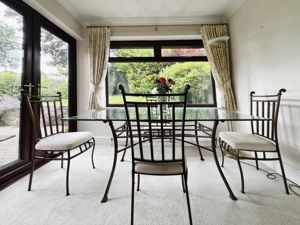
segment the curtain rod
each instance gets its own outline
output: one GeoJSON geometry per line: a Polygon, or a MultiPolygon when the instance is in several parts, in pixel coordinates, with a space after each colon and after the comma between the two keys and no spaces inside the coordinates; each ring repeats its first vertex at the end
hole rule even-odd
{"type": "Polygon", "coordinates": [[[134,25],[130,26],[128,25],[120,26],[116,26],[94,25],[86,26],[87,28],[100,27],[112,27],[110,28],[119,27],[117,28],[121,27],[123,28],[140,27],[178,27],[182,26],[186,27],[189,26],[193,26],[210,25],[227,25],[227,23],[213,23],[211,24],[188,24],[172,25],[134,25]]]}

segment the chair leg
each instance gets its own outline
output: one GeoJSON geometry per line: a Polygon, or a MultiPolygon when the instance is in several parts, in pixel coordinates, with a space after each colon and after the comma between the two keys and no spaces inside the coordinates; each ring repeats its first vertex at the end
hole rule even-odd
{"type": "Polygon", "coordinates": [[[244,177],[241,165],[239,158],[237,158],[237,161],[239,168],[241,180],[241,192],[244,193],[245,193],[244,190],[244,177]]]}
{"type": "Polygon", "coordinates": [[[221,149],[221,154],[222,158],[221,167],[224,167],[224,157],[225,159],[223,151],[221,149]]]}
{"type": "Polygon", "coordinates": [[[222,167],[224,167],[224,157],[223,146],[224,142],[219,138],[219,144],[221,152],[222,159],[221,166],[222,167]]]}
{"type": "Polygon", "coordinates": [[[61,167],[62,169],[64,165],[63,164],[63,158],[64,152],[62,152],[61,159],[61,167]]]}
{"type": "MultiPolygon", "coordinates": [[[[129,146],[128,145],[129,137],[128,126],[126,129],[126,138],[125,147],[129,146]]],[[[122,156],[121,161],[125,161],[124,160],[126,153],[127,149],[125,149],[122,156]]]]}
{"type": "Polygon", "coordinates": [[[187,182],[187,170],[184,175],[184,180],[186,193],[185,191],[186,195],[188,210],[190,225],[191,225],[193,224],[192,219],[191,209],[190,205],[189,194],[187,182]]]}
{"type": "Polygon", "coordinates": [[[255,155],[256,169],[259,170],[258,159],[257,152],[253,152],[255,153],[255,155]]]}
{"type": "Polygon", "coordinates": [[[138,174],[137,179],[137,191],[140,191],[140,174],[138,174]]]}
{"type": "Polygon", "coordinates": [[[285,188],[286,192],[286,194],[289,194],[289,189],[287,183],[287,181],[284,169],[282,160],[280,152],[278,151],[279,162],[280,164],[282,175],[285,188]]]}
{"type": "Polygon", "coordinates": [[[197,128],[197,122],[195,122],[195,136],[196,142],[200,156],[200,158],[203,162],[204,160],[200,146],[199,147],[199,142],[197,128]]]}
{"type": "Polygon", "coordinates": [[[93,137],[93,142],[94,140],[93,144],[91,158],[93,169],[95,169],[94,160],[94,155],[95,145],[95,141],[93,137]]]}
{"type": "Polygon", "coordinates": [[[121,161],[125,161],[124,160],[126,153],[127,149],[126,148],[123,152],[123,154],[121,160],[121,161]]]}
{"type": "Polygon", "coordinates": [[[135,224],[134,223],[134,189],[135,183],[134,185],[135,181],[135,175],[133,169],[132,171],[132,183],[131,198],[131,225],[135,224]]]}
{"type": "Polygon", "coordinates": [[[182,183],[183,192],[186,193],[185,183],[184,179],[184,175],[182,173],[181,177],[182,183]]]}
{"type": "Polygon", "coordinates": [[[32,183],[33,176],[34,166],[34,157],[33,155],[31,168],[29,181],[28,190],[29,191],[31,191],[32,183]]]}
{"type": "Polygon", "coordinates": [[[66,196],[70,195],[69,194],[69,177],[70,163],[71,159],[70,158],[70,151],[68,151],[67,154],[68,157],[67,161],[67,165],[66,180],[66,196]]]}

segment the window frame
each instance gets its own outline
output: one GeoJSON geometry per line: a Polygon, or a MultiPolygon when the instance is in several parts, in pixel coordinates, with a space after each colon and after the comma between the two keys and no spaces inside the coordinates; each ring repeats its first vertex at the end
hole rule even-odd
{"type": "MultiPolygon", "coordinates": [[[[110,57],[109,55],[108,63],[141,62],[201,62],[208,62],[207,56],[163,56],[161,55],[163,47],[178,47],[187,48],[185,47],[194,48],[204,48],[202,40],[158,40],[156,41],[110,41],[110,49],[135,48],[153,48],[154,53],[154,57],[110,57]]],[[[187,107],[216,107],[217,105],[216,93],[215,82],[211,73],[212,88],[213,102],[212,104],[187,104],[187,107]]],[[[109,104],[108,78],[109,75],[107,70],[107,74],[105,82],[106,107],[123,107],[125,104],[109,104]]]]}

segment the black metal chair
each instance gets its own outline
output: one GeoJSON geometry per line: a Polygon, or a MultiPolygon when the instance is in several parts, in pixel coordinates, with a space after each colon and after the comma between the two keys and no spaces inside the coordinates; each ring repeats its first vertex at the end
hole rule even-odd
{"type": "Polygon", "coordinates": [[[254,160],[256,163],[256,169],[259,169],[258,160],[271,161],[278,160],[280,164],[285,190],[288,195],[289,191],[285,174],[278,141],[277,128],[277,124],[281,97],[282,93],[287,91],[284,89],[280,89],[278,93],[274,95],[255,95],[254,90],[250,94],[250,111],[251,115],[272,119],[269,121],[251,121],[251,127],[252,133],[232,132],[221,132],[219,135],[219,142],[222,153],[222,167],[224,164],[224,156],[237,160],[241,178],[241,192],[244,193],[244,177],[240,160],[254,160]]]}
{"type": "Polygon", "coordinates": [[[35,164],[35,160],[43,159],[44,160],[61,160],[61,168],[63,168],[63,161],[67,160],[66,185],[66,195],[69,195],[69,179],[70,161],[77,156],[91,148],[92,148],[92,152],[91,159],[93,168],[95,168],[93,158],[95,145],[95,141],[92,132],[65,132],[65,128],[63,118],[64,112],[62,102],[61,93],[58,92],[56,96],[37,96],[29,95],[22,89],[22,95],[26,102],[27,108],[28,108],[33,125],[33,134],[34,141],[32,151],[32,164],[29,182],[28,191],[31,190],[33,174],[35,164]]]}
{"type": "Polygon", "coordinates": [[[131,211],[131,224],[134,225],[134,199],[135,175],[137,174],[138,178],[137,185],[137,191],[140,187],[140,175],[154,175],[161,176],[180,175],[182,181],[183,189],[186,194],[190,224],[192,224],[192,219],[187,181],[188,171],[186,162],[184,146],[185,130],[186,102],[189,85],[186,86],[183,93],[177,94],[140,94],[126,93],[123,86],[119,86],[123,97],[128,124],[132,159],[132,178],[131,211]],[[132,96],[145,96],[152,97],[169,96],[171,100],[167,102],[134,102],[127,98],[132,96]],[[164,128],[164,124],[168,124],[168,132],[166,133],[164,128]],[[157,113],[153,113],[153,106],[157,107],[157,113]]]}
{"type": "MultiPolygon", "coordinates": [[[[211,139],[212,137],[212,128],[198,121],[194,121],[196,122],[190,122],[185,124],[185,131],[186,138],[190,138],[189,140],[185,139],[185,142],[189,144],[197,147],[199,154],[201,160],[204,161],[204,158],[201,150],[201,146],[199,140],[200,139],[211,139]],[[191,138],[195,138],[195,142],[192,142],[191,138]]],[[[125,138],[125,147],[119,151],[123,151],[122,158],[121,156],[121,161],[124,161],[127,149],[129,148],[129,129],[126,122],[119,126],[115,129],[116,135],[119,140],[124,140],[125,138]]],[[[159,100],[157,96],[145,96],[145,101],[148,102],[156,102],[159,100]]],[[[155,105],[151,106],[151,113],[153,114],[157,114],[159,113],[158,109],[158,105],[155,105]]],[[[164,124],[165,136],[172,128],[168,124],[164,124]]],[[[155,129],[155,126],[153,126],[152,132],[159,132],[159,130],[160,129],[155,129]]],[[[158,128],[159,128],[159,124],[158,123],[158,128]]],[[[180,123],[179,126],[180,128],[180,123]]]]}

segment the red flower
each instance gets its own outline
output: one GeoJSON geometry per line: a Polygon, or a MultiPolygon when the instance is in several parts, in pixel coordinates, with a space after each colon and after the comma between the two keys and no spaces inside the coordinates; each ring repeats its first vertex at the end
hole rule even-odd
{"type": "Polygon", "coordinates": [[[166,83],[166,78],[162,77],[160,77],[159,80],[161,83],[166,83]]]}
{"type": "Polygon", "coordinates": [[[169,84],[174,85],[177,83],[174,81],[173,81],[169,84]]]}

